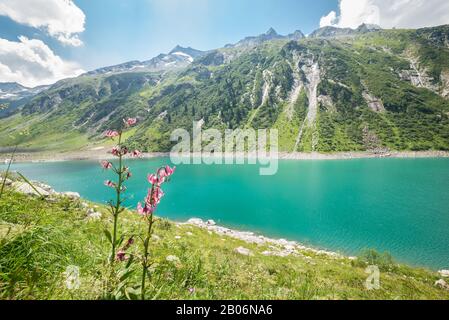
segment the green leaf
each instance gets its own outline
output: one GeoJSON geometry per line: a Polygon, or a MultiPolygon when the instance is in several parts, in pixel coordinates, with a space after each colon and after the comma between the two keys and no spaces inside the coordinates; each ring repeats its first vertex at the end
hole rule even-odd
{"type": "Polygon", "coordinates": [[[112,236],[110,232],[108,231],[110,230],[104,229],[104,233],[106,236],[110,244],[111,242],[111,245],[113,241],[112,240],[112,236]]]}
{"type": "Polygon", "coordinates": [[[140,289],[136,289],[132,287],[129,287],[125,289],[125,293],[126,297],[130,300],[139,300],[140,294],[141,294],[141,290],[140,289]]]}
{"type": "Polygon", "coordinates": [[[134,257],[135,256],[131,255],[126,265],[126,269],[129,269],[134,260],[134,257]]]}
{"type": "Polygon", "coordinates": [[[44,197],[43,196],[34,186],[26,177],[19,172],[16,173],[24,180],[25,184],[26,182],[40,197],[44,197]]]}
{"type": "Polygon", "coordinates": [[[116,241],[116,245],[117,247],[121,246],[124,240],[124,236],[123,235],[118,239],[116,241]]]}
{"type": "Polygon", "coordinates": [[[122,281],[122,282],[129,278],[134,272],[133,270],[126,270],[120,277],[120,281],[122,281]]]}

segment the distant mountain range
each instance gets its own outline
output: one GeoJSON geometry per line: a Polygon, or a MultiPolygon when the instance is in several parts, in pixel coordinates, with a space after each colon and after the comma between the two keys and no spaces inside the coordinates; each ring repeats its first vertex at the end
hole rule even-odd
{"type": "Polygon", "coordinates": [[[0,83],[0,105],[4,105],[4,108],[0,108],[0,117],[10,114],[16,109],[21,106],[28,102],[33,97],[43,91],[49,88],[49,86],[40,86],[33,88],[28,88],[14,82],[8,82],[6,83],[0,83]]]}
{"type": "Polygon", "coordinates": [[[154,72],[178,69],[179,68],[185,67],[194,61],[194,59],[205,54],[205,52],[190,48],[191,47],[185,48],[178,45],[171,51],[167,54],[161,54],[156,57],[146,61],[132,61],[117,65],[98,69],[87,73],[87,75],[109,74],[127,72],[154,72]]]}
{"type": "Polygon", "coordinates": [[[173,146],[168,137],[173,129],[181,127],[191,131],[192,121],[202,121],[205,128],[277,128],[280,133],[280,150],[285,151],[317,152],[411,150],[449,150],[449,26],[411,30],[383,30],[377,26],[364,24],[356,29],[325,27],[314,31],[307,38],[300,30],[284,36],[272,29],[258,36],[248,37],[236,43],[215,50],[203,51],[178,46],[168,53],[143,62],[133,61],[92,71],[77,78],[62,80],[48,88],[27,89],[16,84],[0,84],[3,108],[0,121],[1,146],[10,146],[18,143],[24,148],[68,149],[85,148],[102,143],[101,134],[105,129],[118,127],[125,116],[138,116],[139,124],[128,138],[130,143],[146,151],[167,151],[173,146]],[[24,131],[30,134],[18,134],[24,131]]]}

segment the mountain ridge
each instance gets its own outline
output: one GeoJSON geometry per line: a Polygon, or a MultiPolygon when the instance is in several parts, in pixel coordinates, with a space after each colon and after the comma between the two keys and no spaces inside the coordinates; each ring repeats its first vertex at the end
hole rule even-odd
{"type": "MultiPolygon", "coordinates": [[[[230,129],[241,128],[277,128],[280,133],[280,150],[288,152],[333,152],[379,150],[449,150],[449,49],[448,43],[449,25],[415,30],[383,30],[373,26],[361,26],[357,29],[341,29],[335,34],[335,28],[327,28],[332,35],[322,31],[306,38],[297,33],[299,40],[292,40],[271,29],[261,36],[245,38],[238,47],[234,45],[204,52],[192,60],[183,55],[164,54],[152,59],[148,70],[90,74],[57,83],[42,94],[37,95],[10,118],[1,120],[3,134],[13,136],[21,128],[27,127],[34,135],[51,135],[52,143],[63,139],[61,135],[72,134],[91,144],[103,143],[100,135],[105,129],[120,126],[122,117],[137,116],[140,124],[129,138],[135,146],[147,151],[168,151],[172,145],[169,138],[171,130],[181,127],[191,131],[192,121],[203,121],[206,128],[230,129]],[[162,59],[174,59],[181,64],[179,68],[158,68],[158,64],[167,63],[162,59]],[[40,117],[60,123],[61,129],[48,128],[40,117]]],[[[7,139],[1,143],[6,147],[18,142],[33,148],[40,141],[29,137],[7,139]]]]}

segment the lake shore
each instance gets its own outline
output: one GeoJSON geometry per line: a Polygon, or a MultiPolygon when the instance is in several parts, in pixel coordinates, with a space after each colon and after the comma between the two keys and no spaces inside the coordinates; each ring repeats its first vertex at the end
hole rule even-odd
{"type": "MultiPolygon", "coordinates": [[[[334,160],[357,159],[380,158],[449,158],[449,151],[393,151],[386,153],[359,152],[321,153],[316,152],[308,153],[294,153],[280,152],[276,155],[270,155],[268,158],[282,160],[334,160]]],[[[66,152],[17,152],[14,158],[16,162],[54,162],[65,161],[114,159],[114,157],[108,152],[106,148],[94,148],[94,149],[66,152]]],[[[155,152],[153,153],[146,153],[142,154],[142,158],[148,158],[169,157],[170,153],[155,152]]],[[[0,152],[0,163],[6,162],[12,153],[4,150],[0,152]]],[[[256,154],[235,154],[240,158],[255,158],[256,154]]],[[[234,154],[221,154],[220,157],[232,157],[234,154]]],[[[199,154],[192,153],[192,157],[199,157],[199,154]]]]}

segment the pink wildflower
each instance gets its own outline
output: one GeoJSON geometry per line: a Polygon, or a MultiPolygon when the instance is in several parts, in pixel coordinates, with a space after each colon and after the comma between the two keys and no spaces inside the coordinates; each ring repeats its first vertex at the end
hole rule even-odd
{"type": "Polygon", "coordinates": [[[112,151],[110,152],[115,156],[119,156],[120,151],[119,147],[113,147],[112,151]]]}
{"type": "Polygon", "coordinates": [[[153,185],[154,185],[158,184],[159,180],[156,175],[152,174],[148,175],[148,182],[152,184],[153,185]]]}
{"type": "Polygon", "coordinates": [[[138,150],[134,150],[131,154],[132,157],[137,157],[135,158],[141,157],[142,153],[138,150]]]}
{"type": "Polygon", "coordinates": [[[131,126],[136,124],[137,123],[137,119],[135,118],[127,118],[129,119],[124,120],[126,119],[123,120],[126,125],[131,126]]]}
{"type": "Polygon", "coordinates": [[[108,180],[104,182],[104,185],[108,187],[115,188],[116,186],[117,185],[113,182],[109,180],[108,180]]]}
{"type": "Polygon", "coordinates": [[[117,157],[125,155],[128,153],[128,149],[126,147],[122,147],[116,146],[117,147],[113,147],[113,149],[111,151],[112,154],[117,157]]]}
{"type": "Polygon", "coordinates": [[[114,138],[120,135],[119,134],[117,131],[109,130],[105,132],[105,137],[112,138],[114,138]]]}
{"type": "Polygon", "coordinates": [[[100,162],[100,163],[104,170],[105,169],[107,170],[112,168],[112,163],[111,163],[108,161],[104,161],[106,160],[100,162]]]}
{"type": "Polygon", "coordinates": [[[137,210],[139,214],[145,216],[150,215],[154,212],[155,208],[150,205],[146,203],[144,207],[143,208],[140,202],[139,202],[137,206],[137,210]]]}
{"type": "Polygon", "coordinates": [[[116,259],[117,261],[121,261],[122,262],[126,260],[126,252],[122,250],[119,250],[116,255],[116,259]]]}
{"type": "Polygon", "coordinates": [[[171,167],[167,165],[165,168],[165,171],[168,178],[170,176],[175,172],[176,168],[176,167],[171,168],[171,167]]]}

